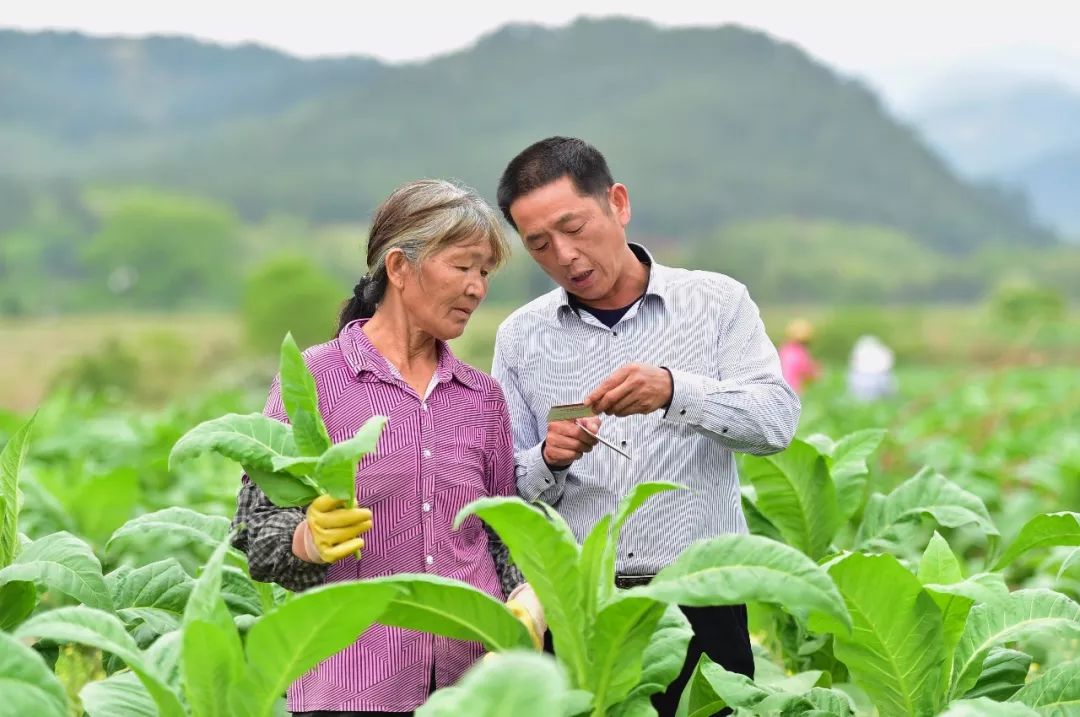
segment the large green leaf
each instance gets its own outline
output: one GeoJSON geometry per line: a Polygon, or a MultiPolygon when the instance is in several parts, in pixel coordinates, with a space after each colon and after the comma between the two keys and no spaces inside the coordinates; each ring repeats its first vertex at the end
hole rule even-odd
{"type": "Polygon", "coordinates": [[[1004,703],[995,701],[985,697],[959,700],[950,704],[947,710],[941,713],[938,717],[1039,717],[1038,713],[1023,705],[1010,702],[1004,703]]]}
{"type": "Polygon", "coordinates": [[[978,680],[974,687],[965,694],[965,698],[987,697],[1000,701],[1006,700],[1025,684],[1032,660],[1032,656],[1020,651],[998,647],[993,647],[985,659],[978,680]]]}
{"type": "Polygon", "coordinates": [[[272,473],[246,467],[246,473],[249,479],[257,485],[274,505],[280,507],[303,507],[309,505],[320,493],[313,479],[288,473],[272,473]]]}
{"type": "Polygon", "coordinates": [[[503,602],[468,584],[434,575],[416,574],[403,574],[368,580],[366,584],[382,584],[396,587],[396,595],[377,621],[383,624],[446,636],[457,639],[482,642],[490,651],[504,651],[515,647],[528,648],[533,644],[524,625],[507,610],[503,602]]]}
{"type": "Polygon", "coordinates": [[[293,427],[293,438],[300,454],[306,456],[320,456],[330,445],[330,439],[320,413],[315,382],[291,333],[284,337],[280,352],[280,378],[281,398],[290,422],[293,427]]]}
{"type": "Polygon", "coordinates": [[[492,497],[480,499],[464,506],[455,519],[455,529],[470,515],[475,514],[495,530],[509,550],[514,561],[530,584],[544,607],[555,650],[563,662],[572,668],[577,685],[583,684],[587,668],[585,643],[586,627],[579,560],[580,548],[571,535],[554,524],[545,514],[517,498],[492,497]]]}
{"type": "Polygon", "coordinates": [[[263,472],[273,472],[273,458],[297,456],[297,450],[291,426],[259,413],[245,414],[230,414],[201,423],[180,438],[171,451],[169,458],[170,471],[182,461],[189,460],[208,452],[216,452],[247,468],[263,472]]]}
{"type": "Polygon", "coordinates": [[[1010,701],[1032,707],[1039,715],[1065,717],[1080,714],[1080,659],[1055,665],[1037,676],[1013,695],[1010,701]]]}
{"type": "Polygon", "coordinates": [[[416,712],[417,717],[509,717],[556,717],[562,714],[570,697],[567,680],[559,666],[551,657],[543,654],[516,651],[499,655],[496,659],[481,661],[466,673],[457,685],[437,691],[416,712]]]}
{"type": "Polygon", "coordinates": [[[104,576],[116,609],[127,608],[154,607],[182,614],[193,586],[194,582],[175,558],[169,558],[137,568],[122,567],[104,576]]]}
{"type": "MultiPolygon", "coordinates": [[[[232,625],[225,627],[218,623],[196,619],[186,622],[182,634],[181,666],[183,683],[193,717],[238,717],[242,715],[255,714],[230,701],[233,692],[237,690],[244,673],[244,664],[237,631],[232,625]]],[[[250,694],[245,694],[246,698],[250,699],[250,694]]]]}
{"type": "Polygon", "coordinates": [[[966,627],[957,646],[954,661],[952,695],[961,697],[976,684],[986,657],[992,647],[1021,639],[1041,630],[1054,630],[1067,635],[1080,635],[1080,605],[1060,593],[1042,589],[1017,590],[1003,599],[973,607],[969,615],[966,627]]]}
{"type": "Polygon", "coordinates": [[[91,549],[85,542],[67,532],[58,532],[34,541],[24,548],[12,564],[0,570],[0,585],[13,581],[32,581],[47,589],[63,593],[86,605],[108,611],[113,609],[112,600],[103,578],[101,565],[91,549]]]}
{"type": "MultiPolygon", "coordinates": [[[[943,684],[948,684],[951,679],[951,659],[956,645],[963,631],[970,608],[974,604],[974,600],[957,594],[929,589],[927,591],[937,604],[942,616],[942,643],[946,674],[943,684]]],[[[917,577],[925,585],[950,585],[963,582],[962,570],[958,560],[943,537],[936,530],[920,560],[917,577]]]]}
{"type": "Polygon", "coordinates": [[[158,711],[152,697],[133,672],[119,672],[105,679],[87,683],[78,694],[83,707],[89,717],[116,717],[120,715],[124,717],[157,717],[158,711]]]}
{"type": "Polygon", "coordinates": [[[670,683],[679,675],[685,662],[687,650],[693,633],[688,620],[677,605],[668,605],[642,655],[642,672],[638,683],[627,696],[623,703],[614,707],[611,712],[612,717],[631,717],[643,708],[651,709],[651,696],[665,691],[670,683]]]}
{"type": "Polygon", "coordinates": [[[184,714],[178,695],[172,690],[153,665],[149,663],[117,617],[99,610],[83,606],[60,608],[36,615],[19,626],[13,635],[19,638],[47,639],[62,643],[73,643],[91,646],[115,655],[130,667],[150,693],[162,717],[178,717],[184,714]]]}
{"type": "Polygon", "coordinates": [[[624,699],[641,679],[644,653],[650,642],[661,618],[667,608],[665,604],[651,599],[632,597],[625,593],[605,604],[598,614],[588,647],[590,656],[589,681],[582,686],[593,693],[597,707],[605,708],[624,699]]]}
{"type": "Polygon", "coordinates": [[[194,717],[228,717],[235,711],[229,700],[229,694],[243,673],[244,659],[239,633],[225,604],[221,593],[223,564],[229,542],[222,540],[216,548],[194,584],[184,610],[181,661],[181,671],[186,694],[194,717]]]}
{"type": "Polygon", "coordinates": [[[710,717],[725,707],[752,709],[772,694],[770,690],[758,685],[752,679],[741,674],[729,672],[719,665],[711,661],[706,655],[702,655],[686,687],[687,691],[676,714],[680,717],[710,717]]]}
{"type": "Polygon", "coordinates": [[[363,457],[375,451],[381,433],[387,421],[384,416],[373,416],[365,422],[351,439],[335,444],[320,456],[316,467],[315,478],[318,484],[333,497],[351,502],[355,501],[355,486],[358,464],[363,457]]]}
{"type": "Polygon", "coordinates": [[[869,471],[866,460],[880,445],[886,433],[885,429],[865,429],[846,435],[834,445],[827,460],[831,477],[835,485],[838,506],[842,522],[848,521],[862,505],[866,482],[866,476],[869,471]]]}
{"type": "Polygon", "coordinates": [[[249,630],[246,642],[247,674],[234,691],[229,703],[235,707],[243,706],[248,715],[265,715],[290,683],[324,659],[352,644],[384,611],[401,589],[396,585],[365,581],[330,584],[307,591],[265,615],[249,630]]]}
{"type": "Polygon", "coordinates": [[[1036,515],[1024,525],[1016,539],[996,562],[994,569],[1000,570],[1006,567],[1018,556],[1031,549],[1050,546],[1080,546],[1080,513],[1070,512],[1036,515]]]}
{"type": "Polygon", "coordinates": [[[787,449],[780,453],[763,457],[746,456],[743,461],[743,474],[754,486],[756,493],[756,507],[780,532],[789,544],[815,559],[822,557],[826,552],[838,529],[841,521],[835,489],[824,458],[812,445],[796,439],[787,449]]]}
{"type": "Polygon", "coordinates": [[[857,541],[860,546],[870,546],[889,536],[893,528],[899,524],[928,515],[943,527],[957,527],[968,524],[974,524],[989,536],[997,536],[998,532],[982,500],[973,494],[965,490],[930,468],[925,468],[899,486],[887,496],[876,495],[872,497],[865,510],[857,541]]]}
{"type": "Polygon", "coordinates": [[[38,653],[6,633],[0,632],[0,717],[24,717],[31,714],[37,717],[68,717],[68,702],[64,688],[38,653]]]}
{"type": "Polygon", "coordinates": [[[639,594],[669,603],[692,606],[731,605],[753,601],[778,604],[789,612],[805,620],[811,614],[828,615],[842,625],[851,625],[840,595],[824,570],[802,553],[792,547],[757,536],[741,535],[726,535],[697,542],[686,549],[677,559],[662,570],[649,585],[632,589],[628,594],[639,594]]]}
{"type": "Polygon", "coordinates": [[[18,549],[17,531],[18,515],[18,476],[29,446],[28,440],[36,415],[13,434],[0,453],[0,568],[4,568],[12,562],[18,549]]]}
{"type": "Polygon", "coordinates": [[[34,583],[30,581],[11,581],[0,586],[0,631],[12,629],[30,614],[37,605],[37,591],[34,583]]]}
{"type": "MultiPolygon", "coordinates": [[[[833,652],[846,665],[854,681],[868,693],[882,717],[932,714],[940,706],[945,686],[942,681],[943,654],[941,613],[931,596],[924,591],[918,580],[891,555],[871,556],[855,553],[832,562],[829,571],[849,610],[854,625],[850,634],[839,632],[834,633],[833,652]]],[[[811,623],[811,628],[829,627],[811,623]]]]}
{"type": "MultiPolygon", "coordinates": [[[[593,527],[582,546],[579,564],[582,578],[582,592],[587,625],[591,625],[600,607],[610,599],[614,592],[614,581],[616,557],[621,530],[628,518],[647,500],[654,495],[683,487],[676,484],[667,482],[646,482],[635,486],[631,492],[621,500],[615,513],[603,516],[593,527]]],[[[561,520],[561,516],[553,512],[552,519],[561,520]]]]}
{"type": "Polygon", "coordinates": [[[185,508],[175,506],[139,516],[127,522],[112,535],[106,547],[107,551],[115,543],[131,540],[146,542],[181,537],[196,544],[215,549],[227,535],[229,530],[229,518],[207,515],[185,508]]]}

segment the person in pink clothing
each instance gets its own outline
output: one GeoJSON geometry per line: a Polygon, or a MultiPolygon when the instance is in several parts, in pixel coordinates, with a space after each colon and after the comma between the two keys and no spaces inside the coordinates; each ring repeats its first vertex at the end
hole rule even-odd
{"type": "Polygon", "coordinates": [[[813,336],[813,328],[808,320],[800,318],[792,321],[788,326],[786,332],[786,340],[778,351],[783,377],[792,389],[797,393],[802,394],[805,384],[819,377],[819,366],[813,359],[809,350],[809,344],[813,336]]]}

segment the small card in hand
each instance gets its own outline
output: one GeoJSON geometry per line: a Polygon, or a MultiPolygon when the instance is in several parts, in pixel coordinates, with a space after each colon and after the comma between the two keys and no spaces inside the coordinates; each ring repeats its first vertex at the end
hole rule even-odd
{"type": "Polygon", "coordinates": [[[594,411],[588,406],[582,403],[555,405],[549,411],[547,418],[548,422],[579,419],[596,415],[594,411]]]}

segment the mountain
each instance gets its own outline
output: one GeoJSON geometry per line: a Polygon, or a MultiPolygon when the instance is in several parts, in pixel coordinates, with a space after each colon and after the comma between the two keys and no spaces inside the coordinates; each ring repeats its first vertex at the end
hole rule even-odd
{"type": "Polygon", "coordinates": [[[581,20],[560,29],[511,24],[466,49],[421,63],[382,65],[369,60],[303,61],[257,47],[221,48],[181,39],[101,40],[69,35],[4,33],[2,49],[51,56],[49,63],[18,62],[0,89],[0,151],[10,151],[9,176],[61,177],[77,181],[150,183],[222,198],[250,219],[287,211],[319,221],[362,220],[397,183],[419,176],[456,176],[491,196],[504,162],[532,141],[554,134],[581,135],[606,153],[617,178],[629,186],[634,205],[634,232],[672,239],[704,236],[720,226],[781,216],[894,227],[935,251],[966,252],[984,245],[1048,245],[1054,237],[1034,226],[1016,199],[968,184],[954,175],[909,127],[894,120],[866,87],[812,60],[802,50],[743,27],[664,29],[634,19],[581,20]]]}

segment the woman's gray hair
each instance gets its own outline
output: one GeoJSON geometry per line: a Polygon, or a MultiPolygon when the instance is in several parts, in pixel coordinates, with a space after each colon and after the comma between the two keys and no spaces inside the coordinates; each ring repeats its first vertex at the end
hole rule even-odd
{"type": "Polygon", "coordinates": [[[354,289],[354,295],[342,311],[338,332],[351,321],[372,316],[387,289],[386,257],[395,249],[401,250],[410,263],[417,266],[427,258],[452,245],[469,240],[488,241],[497,267],[504,263],[510,251],[498,213],[472,188],[446,180],[424,179],[407,183],[397,188],[377,209],[373,218],[367,246],[367,272],[354,289]]]}

